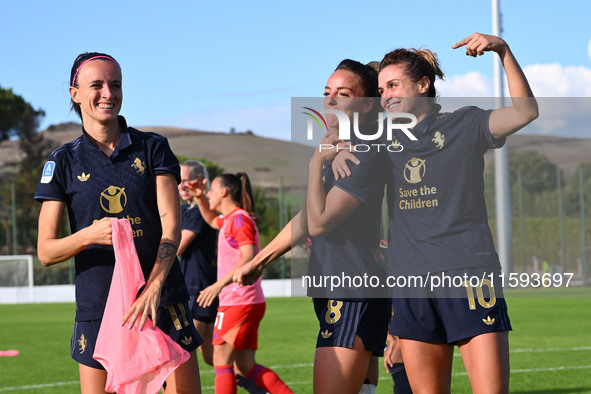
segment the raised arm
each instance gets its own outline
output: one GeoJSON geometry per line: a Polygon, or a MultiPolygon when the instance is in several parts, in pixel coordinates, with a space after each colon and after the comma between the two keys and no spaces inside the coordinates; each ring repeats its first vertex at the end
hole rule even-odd
{"type": "Polygon", "coordinates": [[[320,145],[316,150],[310,162],[309,169],[309,174],[308,189],[306,201],[307,209],[307,222],[309,233],[313,236],[320,236],[330,231],[347,217],[359,206],[360,202],[359,200],[343,190],[337,187],[332,187],[327,194],[324,189],[323,174],[322,175],[323,165],[333,159],[336,153],[336,149],[322,149],[323,145],[332,144],[334,137],[327,133],[320,145]]]}
{"type": "Polygon", "coordinates": [[[128,322],[129,326],[133,326],[136,321],[141,315],[140,330],[144,325],[149,314],[152,319],[154,330],[156,326],[156,314],[160,301],[162,287],[175,260],[177,251],[181,236],[180,202],[175,176],[169,173],[156,175],[156,184],[157,202],[162,228],[162,235],[155,263],[150,274],[143,291],[123,318],[123,323],[128,322]]]}
{"type": "Polygon", "coordinates": [[[494,111],[491,115],[489,122],[489,126],[491,134],[494,138],[500,138],[505,137],[514,133],[536,119],[539,115],[537,102],[535,99],[526,77],[507,43],[498,36],[475,33],[453,45],[452,48],[455,49],[466,46],[466,55],[475,57],[482,55],[487,51],[492,51],[498,54],[504,67],[507,79],[509,91],[512,101],[512,106],[501,108],[494,111]]]}
{"type": "Polygon", "coordinates": [[[208,200],[205,195],[205,186],[208,180],[204,179],[201,183],[197,180],[189,182],[189,190],[191,195],[196,202],[203,218],[209,226],[215,229],[219,230],[220,228],[217,223],[216,218],[218,216],[216,211],[210,209],[208,200]]]}

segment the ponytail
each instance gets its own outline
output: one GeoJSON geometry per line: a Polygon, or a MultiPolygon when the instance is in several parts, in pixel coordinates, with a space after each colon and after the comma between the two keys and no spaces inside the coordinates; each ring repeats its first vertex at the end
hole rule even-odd
{"type": "Polygon", "coordinates": [[[226,187],[233,202],[248,213],[257,225],[261,222],[256,212],[255,202],[249,178],[245,172],[239,172],[235,174],[225,173],[219,175],[221,187],[226,187]]]}

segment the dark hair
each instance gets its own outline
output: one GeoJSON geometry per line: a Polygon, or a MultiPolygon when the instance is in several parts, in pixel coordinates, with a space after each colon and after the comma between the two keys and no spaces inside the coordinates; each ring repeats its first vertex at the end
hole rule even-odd
{"type": "Polygon", "coordinates": [[[380,95],[378,91],[378,74],[376,69],[372,65],[372,63],[365,65],[357,61],[349,59],[342,60],[334,71],[343,70],[350,71],[358,76],[361,80],[364,92],[363,91],[365,97],[379,97],[380,95]]]}
{"type": "Polygon", "coordinates": [[[426,75],[431,83],[426,96],[437,98],[437,92],[435,86],[435,78],[438,77],[443,80],[444,74],[440,67],[439,62],[435,53],[428,49],[420,49],[410,48],[408,49],[397,49],[392,51],[385,55],[381,62],[379,68],[380,72],[385,68],[391,65],[404,64],[406,67],[405,71],[413,82],[417,82],[426,75]]]}
{"type": "Polygon", "coordinates": [[[220,186],[227,188],[230,196],[233,202],[248,213],[257,224],[261,222],[257,215],[254,198],[252,192],[250,180],[245,172],[240,172],[235,174],[229,173],[224,173],[217,176],[220,180],[220,186]]]}
{"type": "MultiPolygon", "coordinates": [[[[357,61],[349,59],[345,59],[340,62],[335,71],[344,70],[351,72],[358,76],[360,79],[363,90],[364,100],[368,100],[367,97],[380,97],[378,89],[378,77],[377,62],[371,62],[365,65],[357,61]]],[[[365,116],[364,123],[369,121],[369,124],[373,124],[377,118],[377,115],[381,109],[380,105],[372,99],[373,103],[372,108],[365,116]]]]}
{"type": "MultiPolygon", "coordinates": [[[[104,53],[94,52],[86,52],[77,56],[72,66],[70,76],[69,85],[73,87],[78,87],[77,82],[75,78],[81,67],[85,62],[92,58],[97,57],[101,57],[95,60],[110,60],[119,65],[117,61],[113,57],[109,55],[104,53]]],[[[80,105],[71,100],[71,110],[74,110],[78,116],[82,119],[80,105]]]]}

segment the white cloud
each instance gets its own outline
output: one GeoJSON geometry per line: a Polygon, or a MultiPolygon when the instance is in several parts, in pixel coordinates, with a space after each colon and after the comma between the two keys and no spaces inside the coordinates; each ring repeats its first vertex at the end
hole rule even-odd
{"type": "MultiPolygon", "coordinates": [[[[565,66],[559,63],[537,64],[525,66],[524,72],[537,99],[540,111],[540,117],[523,131],[535,134],[588,138],[590,134],[588,130],[589,118],[591,111],[591,69],[583,66],[565,66]]],[[[452,109],[443,107],[447,110],[453,110],[453,106],[474,105],[491,108],[495,105],[487,99],[478,100],[472,99],[458,101],[453,99],[445,100],[445,97],[491,97],[493,93],[493,80],[476,71],[460,75],[453,75],[443,82],[436,82],[436,86],[442,98],[440,103],[451,105],[452,109]]],[[[506,80],[504,81],[505,97],[509,97],[506,80]]],[[[591,58],[591,40],[589,48],[591,58]]]]}
{"type": "Polygon", "coordinates": [[[462,75],[452,75],[451,77],[447,77],[445,81],[437,80],[435,84],[436,88],[442,97],[490,97],[493,93],[492,81],[482,74],[476,71],[472,71],[462,75]]]}
{"type": "Polygon", "coordinates": [[[564,66],[558,63],[551,64],[538,64],[526,66],[524,70],[529,82],[536,97],[591,97],[591,69],[581,66],[564,66]]]}
{"type": "MultiPolygon", "coordinates": [[[[536,97],[591,97],[591,69],[581,66],[564,66],[558,63],[538,64],[524,66],[524,72],[536,97]]],[[[476,71],[460,75],[453,75],[445,81],[437,81],[436,86],[442,97],[489,97],[493,95],[493,80],[476,71]]],[[[504,84],[506,97],[509,96],[505,79],[504,84]]],[[[591,58],[591,42],[590,40],[589,49],[591,58]]]]}

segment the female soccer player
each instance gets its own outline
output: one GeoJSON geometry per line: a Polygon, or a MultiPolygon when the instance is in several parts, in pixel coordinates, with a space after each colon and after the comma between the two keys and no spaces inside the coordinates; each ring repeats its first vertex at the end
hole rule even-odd
{"type": "Polygon", "coordinates": [[[219,295],[219,305],[213,333],[215,382],[216,393],[236,393],[237,387],[233,365],[235,364],[242,375],[255,382],[257,386],[271,393],[293,393],[272,370],[255,363],[255,354],[258,343],[258,329],[264,314],[266,303],[259,278],[252,286],[242,288],[231,280],[236,269],[252,259],[259,249],[259,240],[258,231],[255,223],[257,219],[254,200],[248,176],[244,172],[236,174],[224,173],[215,178],[207,195],[209,202],[205,198],[203,184],[195,184],[193,195],[204,218],[212,228],[219,229],[218,242],[218,264],[217,281],[200,292],[197,301],[201,307],[208,308],[219,295]],[[221,212],[220,216],[216,216],[216,211],[221,212]]]}
{"type": "Polygon", "coordinates": [[[196,301],[200,291],[212,284],[216,281],[217,265],[216,251],[217,247],[217,233],[205,222],[196,203],[190,193],[189,185],[196,182],[209,182],[206,168],[203,163],[192,160],[188,160],[180,164],[181,182],[178,186],[180,197],[188,203],[181,206],[182,228],[182,236],[177,253],[190,297],[189,302],[189,309],[198,332],[204,341],[200,348],[203,359],[208,365],[213,365],[213,347],[212,343],[213,329],[218,303],[217,299],[207,308],[200,307],[196,301]]]}
{"type": "MultiPolygon", "coordinates": [[[[235,281],[244,285],[249,284],[259,276],[265,266],[291,248],[292,242],[296,243],[304,238],[308,232],[312,235],[309,268],[309,276],[340,275],[357,276],[376,273],[381,268],[376,264],[375,253],[379,246],[379,221],[383,189],[376,186],[372,177],[363,177],[367,186],[353,190],[338,183],[327,165],[336,154],[335,150],[323,150],[317,149],[310,163],[310,173],[307,199],[304,207],[264,250],[235,274],[235,281]]],[[[309,288],[308,295],[314,298],[314,305],[320,327],[317,339],[314,366],[314,393],[358,393],[363,386],[373,356],[382,356],[390,313],[389,301],[366,293],[366,289],[348,289],[342,288],[331,291],[324,288],[309,288]]],[[[371,97],[377,97],[377,75],[374,68],[348,59],[341,62],[326,84],[324,108],[342,110],[351,120],[357,112],[361,126],[371,128],[377,118],[377,105],[371,97]]],[[[334,144],[338,141],[336,118],[328,115],[327,120],[332,130],[323,137],[322,144],[334,144]]],[[[374,175],[381,175],[379,158],[374,151],[362,155],[364,161],[372,165],[374,175]]],[[[371,384],[376,387],[377,371],[371,384]]],[[[352,178],[359,179],[354,168],[352,178]]],[[[375,358],[372,362],[377,369],[377,363],[375,358]]]]}
{"type": "Polygon", "coordinates": [[[202,341],[186,314],[188,295],[176,255],[180,237],[180,211],[177,184],[179,180],[179,165],[165,138],[153,133],[143,133],[127,126],[125,119],[118,115],[122,104],[122,76],[120,67],[113,57],[100,53],[85,53],[78,56],[72,67],[69,88],[73,108],[83,122],[82,136],[52,152],[45,166],[35,196],[42,204],[39,220],[38,257],[46,267],[75,257],[76,271],[76,320],[72,341],[72,356],[79,364],[81,393],[104,393],[107,374],[102,365],[92,358],[111,281],[115,259],[112,244],[111,217],[126,218],[132,223],[135,245],[147,284],[121,322],[131,326],[139,319],[142,328],[148,316],[160,328],[190,353],[190,359],[175,370],[167,380],[166,392],[201,392],[196,349],[202,341]],[[72,234],[63,238],[59,232],[66,207],[72,234]]]}
{"type": "Polygon", "coordinates": [[[405,146],[401,152],[388,154],[391,164],[388,188],[390,218],[389,265],[396,277],[449,278],[469,278],[456,287],[447,285],[445,289],[436,286],[430,291],[408,291],[409,297],[393,298],[394,317],[389,331],[399,337],[402,354],[413,393],[450,393],[453,346],[458,345],[474,392],[507,393],[509,385],[509,365],[508,332],[511,328],[506,306],[499,283],[500,266],[488,224],[484,199],[483,170],[483,154],[489,149],[502,146],[506,138],[538,117],[538,107],[525,76],[506,42],[495,36],[475,33],[454,45],[453,49],[465,46],[467,55],[475,57],[490,51],[498,53],[505,69],[512,106],[488,111],[475,107],[463,107],[451,113],[441,113],[439,105],[435,103],[435,77],[443,77],[435,54],[428,50],[400,49],[388,53],[380,63],[379,84],[382,105],[388,112],[413,114],[419,123],[411,130],[414,141],[401,130],[395,130],[392,138],[405,146]]]}

